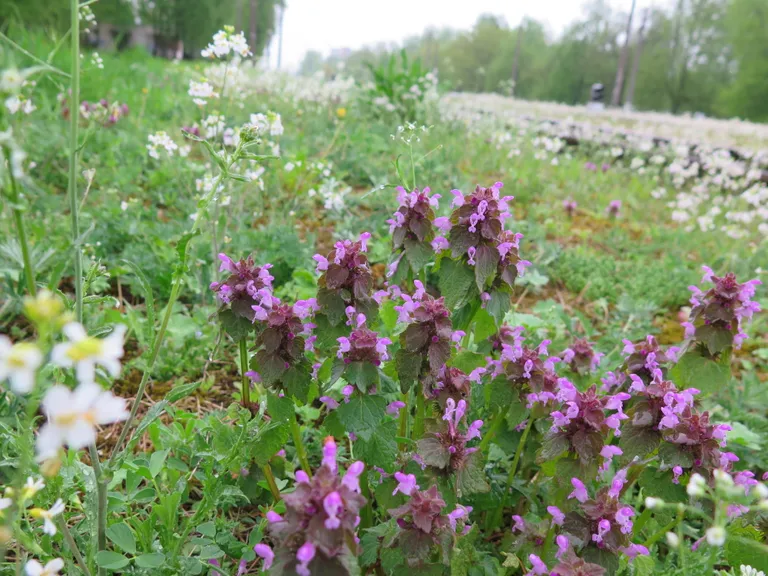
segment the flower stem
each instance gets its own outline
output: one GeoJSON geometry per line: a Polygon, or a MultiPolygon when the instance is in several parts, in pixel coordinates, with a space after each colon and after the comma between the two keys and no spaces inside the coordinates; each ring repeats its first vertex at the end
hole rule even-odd
{"type": "Polygon", "coordinates": [[[297,454],[301,467],[311,479],[312,475],[304,445],[301,438],[301,431],[295,413],[291,420],[291,431],[297,454]]]}
{"type": "Polygon", "coordinates": [[[242,391],[242,398],[241,398],[243,406],[247,408],[250,406],[250,380],[246,373],[248,371],[249,363],[247,343],[245,338],[242,338],[239,343],[240,361],[241,367],[242,391]]]}
{"type": "Polygon", "coordinates": [[[683,529],[683,522],[685,514],[685,506],[680,506],[678,510],[677,519],[677,533],[679,541],[678,550],[681,566],[684,574],[687,574],[687,562],[683,529]]]}
{"type": "MultiPolygon", "coordinates": [[[[98,451],[94,443],[89,446],[89,451],[97,485],[97,550],[101,551],[106,549],[106,534],[107,512],[107,488],[99,458],[98,451]]],[[[98,567],[98,575],[106,575],[106,569],[98,567]]]]}
{"type": "Polygon", "coordinates": [[[75,310],[75,317],[78,322],[82,322],[83,313],[82,274],[82,265],[80,249],[80,239],[77,188],[78,144],[79,102],[80,81],[79,10],[79,0],[70,0],[71,18],[71,59],[70,102],[69,167],[69,197],[74,260],[75,310]]]}
{"type": "MultiPolygon", "coordinates": [[[[408,393],[403,393],[401,399],[405,406],[400,410],[399,419],[399,436],[402,438],[407,438],[407,434],[409,411],[410,409],[408,393]]],[[[406,445],[402,443],[401,448],[402,451],[406,450],[406,445]]]]}
{"type": "Polygon", "coordinates": [[[31,261],[24,223],[22,211],[17,207],[19,203],[19,197],[18,186],[13,172],[10,149],[5,148],[5,154],[9,169],[8,169],[13,206],[12,209],[17,232],[17,236],[22,253],[22,257],[24,266],[24,272],[27,288],[31,296],[36,296],[36,289],[34,277],[34,272],[31,261]]]}
{"type": "Polygon", "coordinates": [[[265,464],[262,468],[262,470],[265,476],[271,493],[276,502],[280,501],[281,499],[280,493],[273,475],[271,468],[269,464],[265,464]]]}
{"type": "Polygon", "coordinates": [[[504,509],[506,505],[510,487],[513,481],[518,465],[526,444],[528,436],[533,425],[534,419],[529,416],[528,421],[518,444],[509,472],[504,493],[501,504],[493,514],[490,527],[495,528],[499,523],[504,509]]]}
{"type": "Polygon", "coordinates": [[[59,517],[59,521],[58,523],[65,541],[77,563],[80,568],[86,576],[91,576],[91,573],[87,566],[71,533],[65,519],[63,517],[59,517]]]}
{"type": "Polygon", "coordinates": [[[504,421],[509,408],[502,408],[493,416],[493,420],[490,429],[487,431],[478,447],[481,452],[485,452],[486,451],[499,428],[504,421]]]}
{"type": "Polygon", "coordinates": [[[423,435],[424,431],[424,421],[426,413],[426,409],[424,396],[421,391],[415,391],[416,401],[416,408],[415,417],[413,425],[413,439],[416,440],[420,439],[423,435]]]}

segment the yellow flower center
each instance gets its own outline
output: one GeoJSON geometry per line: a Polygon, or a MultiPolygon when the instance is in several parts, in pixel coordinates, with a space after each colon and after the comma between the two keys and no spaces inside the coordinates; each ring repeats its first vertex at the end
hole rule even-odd
{"type": "Polygon", "coordinates": [[[102,341],[96,338],[88,337],[73,344],[67,351],[67,356],[74,362],[78,362],[101,354],[103,349],[103,345],[102,341]]]}
{"type": "Polygon", "coordinates": [[[28,354],[36,349],[36,345],[29,343],[18,343],[12,347],[11,351],[7,359],[8,365],[13,369],[21,369],[28,366],[27,359],[28,354]]]}
{"type": "Polygon", "coordinates": [[[72,427],[77,421],[81,419],[94,426],[96,422],[96,415],[93,410],[89,410],[81,413],[79,412],[68,412],[56,415],[53,419],[56,425],[63,427],[72,427]]]}

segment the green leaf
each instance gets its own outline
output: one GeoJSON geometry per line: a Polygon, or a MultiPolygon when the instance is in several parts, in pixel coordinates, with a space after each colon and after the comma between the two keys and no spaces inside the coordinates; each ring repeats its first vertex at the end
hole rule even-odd
{"type": "Polygon", "coordinates": [[[149,468],[152,478],[155,478],[162,470],[169,452],[169,450],[161,450],[155,452],[151,454],[150,459],[149,468]]]}
{"type": "Polygon", "coordinates": [[[650,454],[657,449],[661,441],[661,436],[660,432],[652,427],[637,427],[630,424],[624,426],[621,437],[619,439],[619,445],[623,452],[622,458],[630,462],[635,456],[644,457],[650,454]]]}
{"type": "Polygon", "coordinates": [[[353,433],[359,438],[365,441],[369,441],[373,433],[385,416],[385,411],[387,403],[384,397],[368,395],[355,396],[347,403],[343,404],[335,411],[341,423],[347,431],[353,433]]]}
{"type": "Polygon", "coordinates": [[[380,547],[379,536],[367,530],[360,539],[360,545],[362,549],[362,553],[360,557],[360,562],[361,566],[365,567],[374,565],[377,561],[379,548],[380,547]]]}
{"type": "Polygon", "coordinates": [[[442,469],[447,467],[450,461],[450,452],[443,445],[438,438],[429,436],[418,440],[417,445],[417,452],[427,465],[436,467],[442,469]]]}
{"type": "MultiPolygon", "coordinates": [[[[132,435],[132,439],[129,443],[130,447],[137,442],[151,424],[165,412],[165,409],[168,404],[168,401],[162,400],[151,407],[146,414],[140,421],[132,435]]],[[[125,451],[128,447],[128,446],[122,450],[125,451]]]]}
{"type": "Polygon", "coordinates": [[[633,576],[652,576],[656,571],[656,561],[652,556],[638,555],[632,560],[633,572],[633,576]]]}
{"type": "Polygon", "coordinates": [[[702,356],[695,350],[691,350],[682,356],[678,362],[670,371],[671,378],[677,385],[679,389],[683,389],[693,387],[701,390],[702,394],[707,395],[726,388],[730,382],[731,377],[730,364],[730,356],[726,354],[722,356],[729,356],[727,365],[702,356]]]}
{"type": "Polygon", "coordinates": [[[122,522],[109,526],[106,530],[106,535],[108,539],[125,552],[131,554],[136,554],[136,541],[134,533],[128,525],[122,522]]]}
{"type": "Polygon", "coordinates": [[[519,402],[519,397],[517,391],[503,374],[495,378],[489,385],[487,391],[487,403],[488,407],[494,410],[502,409],[508,406],[514,402],[519,402]]]}
{"type": "Polygon", "coordinates": [[[151,284],[141,269],[134,262],[122,258],[121,262],[130,268],[134,273],[141,289],[144,295],[147,319],[147,323],[145,327],[145,338],[147,342],[153,342],[154,338],[155,314],[155,309],[153,293],[151,284]]]}
{"type": "Polygon", "coordinates": [[[382,322],[389,332],[394,330],[397,324],[398,312],[394,310],[395,302],[390,299],[385,300],[379,308],[379,315],[382,322]]]}
{"type": "Polygon", "coordinates": [[[141,555],[135,558],[135,562],[138,567],[143,568],[157,568],[161,566],[165,563],[165,555],[161,553],[149,553],[141,555]]]}
{"type": "Polygon", "coordinates": [[[497,327],[502,324],[505,316],[511,308],[511,297],[510,293],[504,290],[495,290],[490,293],[491,299],[486,304],[486,310],[488,314],[494,318],[497,327]]]}
{"type": "Polygon", "coordinates": [[[235,313],[230,309],[224,309],[219,312],[217,317],[223,330],[236,342],[246,338],[254,331],[254,324],[247,319],[235,313]]]}
{"type": "Polygon", "coordinates": [[[422,356],[417,353],[411,353],[401,348],[396,354],[395,361],[398,377],[403,392],[407,392],[413,383],[418,380],[422,362],[422,356]]]}
{"type": "Polygon", "coordinates": [[[208,546],[203,546],[200,552],[199,557],[200,560],[205,560],[223,557],[226,553],[216,545],[206,545],[208,546]]]}
{"type": "Polygon", "coordinates": [[[412,270],[418,272],[427,266],[434,258],[434,251],[428,243],[415,240],[408,237],[404,240],[405,250],[405,255],[412,270]]]}
{"type": "Polygon", "coordinates": [[[478,289],[481,293],[485,291],[486,282],[492,281],[496,274],[499,258],[499,254],[496,248],[486,245],[482,245],[477,248],[475,256],[475,264],[474,268],[475,278],[478,289]]]}
{"type": "Polygon", "coordinates": [[[272,393],[267,393],[267,409],[271,417],[273,422],[289,422],[294,416],[294,406],[292,401],[288,398],[284,396],[280,397],[272,393]]]}
{"type": "Polygon", "coordinates": [[[307,402],[311,383],[312,382],[311,373],[309,366],[302,362],[301,364],[292,366],[282,375],[282,382],[288,395],[292,396],[303,402],[307,402]]]}
{"type": "Polygon", "coordinates": [[[356,385],[361,392],[365,393],[373,386],[379,385],[379,372],[377,367],[368,362],[357,361],[351,363],[346,366],[343,372],[343,377],[351,384],[356,385]]]}
{"type": "Polygon", "coordinates": [[[216,533],[216,529],[214,521],[210,521],[202,524],[196,527],[196,531],[205,536],[210,538],[214,538],[216,533]]]}
{"type": "Polygon", "coordinates": [[[168,403],[174,403],[191,395],[203,384],[202,379],[201,381],[185,384],[175,386],[166,394],[165,399],[168,403]]]}
{"type": "Polygon", "coordinates": [[[642,487],[644,495],[659,498],[666,502],[675,503],[685,503],[689,501],[685,488],[680,484],[674,484],[672,481],[672,475],[671,471],[661,471],[655,468],[646,467],[642,472],[638,478],[638,485],[642,487]]]}
{"type": "Polygon", "coordinates": [[[174,277],[181,277],[184,273],[188,272],[187,259],[187,249],[192,239],[201,233],[201,229],[197,229],[192,232],[187,232],[182,234],[177,244],[176,249],[179,260],[174,273],[174,277]]]}
{"type": "Polygon", "coordinates": [[[101,551],[96,554],[96,562],[98,566],[110,570],[118,570],[123,568],[130,563],[130,559],[118,553],[110,551],[101,551]]]}
{"type": "Polygon", "coordinates": [[[477,368],[486,366],[487,362],[486,357],[482,354],[465,350],[463,350],[455,355],[451,361],[451,365],[459,369],[468,374],[477,368]]]}
{"type": "Polygon", "coordinates": [[[397,422],[394,420],[388,420],[381,423],[377,428],[369,440],[358,439],[354,444],[354,453],[356,458],[365,462],[368,467],[374,466],[378,466],[390,473],[394,471],[394,463],[398,453],[398,448],[396,440],[397,432],[397,422]]]}
{"type": "Polygon", "coordinates": [[[465,303],[471,295],[475,278],[472,269],[461,262],[443,258],[441,262],[438,285],[442,296],[445,297],[445,305],[450,310],[457,308],[465,303]]]}
{"type": "Polygon", "coordinates": [[[725,546],[725,554],[729,564],[735,566],[742,565],[747,565],[764,572],[768,570],[768,546],[762,543],[760,531],[751,526],[743,527],[732,525],[728,530],[725,546]]]}
{"type": "Polygon", "coordinates": [[[456,478],[457,496],[462,498],[475,493],[488,492],[490,487],[486,480],[486,474],[484,468],[482,456],[480,452],[475,452],[469,456],[465,464],[459,471],[456,478]]]}
{"type": "Polygon", "coordinates": [[[283,422],[271,422],[261,427],[256,441],[251,444],[251,454],[255,462],[260,466],[266,465],[270,460],[286,443],[290,435],[290,427],[284,420],[283,422]]]}

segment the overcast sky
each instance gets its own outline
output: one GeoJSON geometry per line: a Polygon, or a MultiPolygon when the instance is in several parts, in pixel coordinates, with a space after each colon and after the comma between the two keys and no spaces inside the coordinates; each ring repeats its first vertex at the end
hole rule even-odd
{"type": "MultiPolygon", "coordinates": [[[[283,68],[296,69],[308,50],[318,50],[326,56],[332,48],[358,48],[383,42],[398,42],[410,36],[418,35],[428,28],[449,28],[469,30],[481,14],[494,14],[504,17],[510,26],[515,27],[525,15],[545,23],[551,33],[558,34],[572,21],[583,14],[583,0],[286,0],[287,7],[284,17],[283,68]]],[[[614,9],[628,10],[632,0],[608,0],[614,9]]],[[[272,67],[276,66],[276,50],[273,46],[270,57],[272,67]]],[[[638,0],[638,7],[650,6],[654,0],[638,0]]],[[[655,5],[663,4],[665,0],[655,0],[655,5]]]]}

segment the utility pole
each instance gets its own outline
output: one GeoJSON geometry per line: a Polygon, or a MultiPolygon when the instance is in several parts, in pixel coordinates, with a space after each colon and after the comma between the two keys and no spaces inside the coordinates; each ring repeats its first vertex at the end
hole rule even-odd
{"type": "Polygon", "coordinates": [[[513,96],[516,92],[518,83],[519,73],[519,67],[520,55],[523,31],[523,20],[517,29],[515,53],[514,53],[512,77],[513,81],[513,96]]]}
{"type": "Polygon", "coordinates": [[[631,27],[636,4],[636,0],[632,0],[632,4],[627,23],[625,41],[620,55],[616,77],[611,100],[611,106],[615,107],[619,106],[623,89],[625,70],[628,57],[629,48],[629,44],[631,37],[631,27]]]}
{"type": "Polygon", "coordinates": [[[278,71],[281,67],[282,55],[283,33],[283,17],[286,4],[282,3],[278,5],[279,10],[278,23],[278,41],[277,64],[278,71]]]}
{"type": "Polygon", "coordinates": [[[254,53],[253,63],[255,67],[257,60],[257,28],[258,6],[258,0],[250,0],[249,5],[250,10],[249,19],[249,42],[251,49],[254,53]]]}
{"type": "Polygon", "coordinates": [[[646,37],[644,33],[649,15],[649,9],[645,9],[643,13],[643,18],[638,32],[637,43],[625,99],[625,106],[628,110],[632,109],[634,94],[641,57],[646,37]]]}

